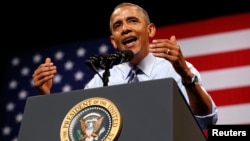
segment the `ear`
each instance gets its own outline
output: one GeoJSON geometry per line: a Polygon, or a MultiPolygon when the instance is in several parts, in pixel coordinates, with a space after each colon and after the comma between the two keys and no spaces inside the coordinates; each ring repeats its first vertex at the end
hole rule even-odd
{"type": "Polygon", "coordinates": [[[114,48],[117,49],[117,45],[112,35],[110,36],[110,40],[114,48]]]}
{"type": "Polygon", "coordinates": [[[148,30],[149,36],[150,38],[154,37],[156,32],[156,28],[154,24],[152,23],[151,22],[148,26],[148,30]]]}

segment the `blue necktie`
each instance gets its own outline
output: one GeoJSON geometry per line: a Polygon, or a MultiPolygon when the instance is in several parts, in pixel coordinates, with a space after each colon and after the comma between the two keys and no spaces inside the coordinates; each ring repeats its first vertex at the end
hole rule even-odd
{"type": "Polygon", "coordinates": [[[137,67],[135,67],[130,71],[128,83],[140,82],[139,81],[137,75],[137,74],[139,70],[137,67]]]}

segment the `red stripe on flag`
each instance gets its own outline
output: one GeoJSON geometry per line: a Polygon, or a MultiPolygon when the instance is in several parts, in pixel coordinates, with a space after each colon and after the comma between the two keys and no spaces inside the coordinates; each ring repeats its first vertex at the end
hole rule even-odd
{"type": "Polygon", "coordinates": [[[204,128],[203,133],[206,138],[207,140],[208,138],[208,131],[209,130],[205,129],[204,128]]]}
{"type": "Polygon", "coordinates": [[[172,35],[175,35],[177,39],[190,37],[217,33],[241,29],[250,28],[250,13],[248,12],[249,13],[244,13],[219,17],[200,21],[187,23],[168,26],[158,27],[157,30],[158,30],[156,35],[155,38],[168,38],[172,35]]]}
{"type": "Polygon", "coordinates": [[[250,65],[250,59],[248,59],[250,54],[250,46],[249,49],[239,50],[235,51],[218,53],[209,55],[205,55],[193,57],[190,57],[186,59],[188,61],[195,65],[198,70],[200,71],[216,69],[233,67],[237,66],[241,66],[250,65]]]}
{"type": "Polygon", "coordinates": [[[250,93],[249,95],[250,90],[250,86],[246,87],[241,87],[229,89],[220,90],[212,91],[208,91],[209,95],[210,94],[217,106],[222,106],[236,104],[250,103],[250,93]]]}

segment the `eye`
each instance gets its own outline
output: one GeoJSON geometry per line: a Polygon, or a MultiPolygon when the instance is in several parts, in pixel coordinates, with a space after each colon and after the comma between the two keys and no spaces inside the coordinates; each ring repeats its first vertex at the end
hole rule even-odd
{"type": "Polygon", "coordinates": [[[132,19],[132,20],[129,21],[133,23],[137,22],[137,20],[136,19],[132,19]]]}
{"type": "Polygon", "coordinates": [[[121,25],[122,24],[114,24],[113,27],[115,29],[119,28],[121,25]]]}
{"type": "Polygon", "coordinates": [[[138,21],[138,19],[134,17],[132,17],[128,19],[129,23],[137,23],[138,21]]]}
{"type": "Polygon", "coordinates": [[[122,23],[121,22],[117,22],[113,24],[113,29],[116,29],[122,26],[122,23]]]}

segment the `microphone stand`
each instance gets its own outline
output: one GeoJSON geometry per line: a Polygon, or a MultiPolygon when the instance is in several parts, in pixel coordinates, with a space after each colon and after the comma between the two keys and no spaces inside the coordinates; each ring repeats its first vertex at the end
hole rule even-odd
{"type": "Polygon", "coordinates": [[[103,80],[103,86],[108,86],[109,78],[110,74],[109,67],[106,67],[104,73],[103,72],[103,77],[102,82],[103,80]]]}
{"type": "Polygon", "coordinates": [[[113,67],[112,66],[113,61],[110,59],[109,58],[105,65],[104,74],[103,72],[103,77],[102,82],[103,80],[103,86],[108,86],[109,79],[110,73],[109,69],[113,67]]]}
{"type": "Polygon", "coordinates": [[[101,68],[105,70],[102,77],[101,75],[100,75],[97,69],[98,68],[96,68],[94,63],[90,61],[86,61],[88,62],[86,63],[88,67],[96,73],[101,79],[103,83],[103,86],[108,86],[109,79],[110,73],[109,69],[112,67],[111,62],[113,63],[113,61],[109,59],[107,62],[106,61],[104,65],[103,63],[101,68]]]}

